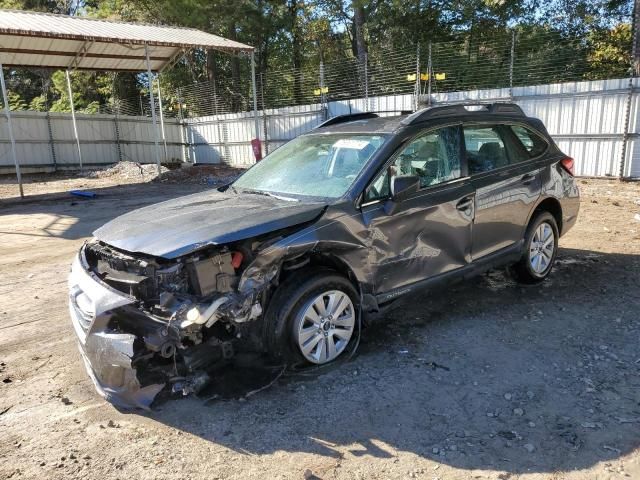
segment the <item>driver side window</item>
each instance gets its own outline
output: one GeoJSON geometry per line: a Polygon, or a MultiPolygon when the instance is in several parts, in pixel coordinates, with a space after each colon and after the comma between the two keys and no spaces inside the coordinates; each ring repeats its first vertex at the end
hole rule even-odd
{"type": "Polygon", "coordinates": [[[377,177],[367,190],[365,196],[365,202],[389,197],[390,193],[390,183],[392,178],[396,176],[403,176],[414,175],[419,177],[421,188],[435,185],[461,177],[461,138],[459,125],[433,130],[414,139],[400,151],[393,164],[377,177]]]}

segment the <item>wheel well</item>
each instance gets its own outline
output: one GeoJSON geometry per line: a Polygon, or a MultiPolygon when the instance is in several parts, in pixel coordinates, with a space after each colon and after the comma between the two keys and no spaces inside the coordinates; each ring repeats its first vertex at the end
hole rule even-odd
{"type": "Polygon", "coordinates": [[[543,212],[547,212],[551,213],[554,217],[556,221],[560,234],[562,234],[563,221],[562,220],[562,208],[559,201],[554,198],[546,198],[536,207],[533,213],[532,218],[536,213],[543,212]]]}
{"type": "Polygon", "coordinates": [[[360,285],[358,279],[348,265],[343,261],[335,256],[319,253],[308,253],[308,254],[285,261],[280,275],[281,279],[285,279],[300,268],[315,267],[324,267],[335,271],[342,275],[350,281],[358,292],[360,292],[360,285]]]}

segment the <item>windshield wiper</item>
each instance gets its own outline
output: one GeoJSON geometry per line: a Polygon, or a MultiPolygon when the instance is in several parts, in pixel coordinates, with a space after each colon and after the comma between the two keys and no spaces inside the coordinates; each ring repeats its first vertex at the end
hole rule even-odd
{"type": "MultiPolygon", "coordinates": [[[[246,189],[241,189],[242,193],[246,193],[251,194],[268,196],[274,198],[287,201],[292,201],[296,202],[300,200],[294,198],[283,196],[277,195],[269,192],[256,190],[246,189]]],[[[235,188],[234,191],[236,191],[235,188]]]]}

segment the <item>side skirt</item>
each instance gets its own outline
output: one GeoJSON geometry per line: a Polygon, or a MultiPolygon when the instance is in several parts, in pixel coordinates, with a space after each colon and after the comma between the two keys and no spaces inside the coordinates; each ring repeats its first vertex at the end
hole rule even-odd
{"type": "Polygon", "coordinates": [[[380,311],[384,309],[385,304],[405,295],[420,290],[425,290],[439,288],[454,283],[474,277],[494,268],[499,268],[516,262],[521,258],[524,242],[524,238],[512,245],[478,259],[469,264],[451,271],[447,272],[401,287],[379,294],[375,297],[380,308],[380,311]]]}

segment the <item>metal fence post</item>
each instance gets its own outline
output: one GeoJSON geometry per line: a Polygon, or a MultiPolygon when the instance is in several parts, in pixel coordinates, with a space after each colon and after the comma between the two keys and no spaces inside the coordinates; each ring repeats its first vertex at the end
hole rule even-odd
{"type": "Polygon", "coordinates": [[[259,74],[260,76],[260,83],[262,104],[263,122],[263,131],[264,139],[265,155],[269,155],[268,134],[268,121],[265,102],[264,91],[265,76],[263,72],[259,74]]]}
{"type": "Polygon", "coordinates": [[[181,149],[181,158],[183,163],[187,163],[190,158],[188,152],[187,135],[185,135],[186,128],[186,122],[184,121],[184,117],[182,105],[183,98],[182,93],[182,89],[178,86],[176,93],[178,104],[178,118],[180,135],[181,149]]]}
{"type": "Polygon", "coordinates": [[[121,145],[120,140],[120,136],[118,119],[119,109],[119,105],[117,105],[115,110],[113,119],[114,123],[114,129],[116,145],[116,150],[119,162],[122,162],[123,160],[121,145]]]}
{"type": "Polygon", "coordinates": [[[433,42],[429,41],[428,46],[428,69],[427,67],[428,73],[428,93],[427,91],[428,99],[428,105],[432,105],[432,78],[433,74],[432,55],[432,43],[433,42]]]}
{"type": "Polygon", "coordinates": [[[160,82],[160,73],[157,77],[158,89],[158,104],[159,116],[161,131],[161,137],[163,144],[164,158],[165,162],[169,160],[168,155],[165,127],[163,109],[162,96],[160,82]]]}
{"type": "Polygon", "coordinates": [[[625,179],[625,171],[628,146],[630,134],[631,114],[633,99],[634,88],[633,81],[633,73],[629,80],[629,88],[625,104],[624,132],[623,133],[622,145],[618,178],[621,179],[625,179]]]}
{"type": "Polygon", "coordinates": [[[20,165],[20,164],[17,158],[16,148],[16,144],[13,132],[12,118],[9,100],[5,82],[3,65],[0,62],[0,86],[2,93],[7,121],[7,125],[8,133],[11,145],[11,150],[16,172],[16,177],[18,184],[20,197],[24,199],[24,195],[20,165]]]}
{"type": "Polygon", "coordinates": [[[159,143],[159,134],[156,116],[153,83],[153,78],[150,59],[148,44],[144,43],[146,62],[148,82],[152,121],[154,137],[154,144],[156,155],[156,162],[158,175],[162,174],[161,165],[161,153],[159,143]]]}
{"type": "Polygon", "coordinates": [[[80,172],[83,172],[83,167],[82,152],[79,137],[75,112],[74,101],[69,68],[66,71],[66,78],[69,98],[69,102],[71,111],[73,128],[77,148],[79,163],[80,172]]]}
{"type": "Polygon", "coordinates": [[[325,83],[325,77],[324,62],[320,60],[319,68],[319,72],[320,94],[321,108],[324,113],[324,120],[328,119],[328,108],[326,94],[324,93],[325,83]]]}
{"type": "MultiPolygon", "coordinates": [[[[55,150],[55,145],[53,136],[53,132],[49,108],[47,107],[46,118],[48,135],[51,154],[53,165],[54,172],[57,171],[57,160],[55,150]]],[[[48,107],[48,103],[47,106],[48,107]]]]}
{"type": "Polygon", "coordinates": [[[418,43],[416,54],[416,81],[414,91],[414,109],[417,111],[419,107],[420,85],[420,46],[418,43]]]}
{"type": "MultiPolygon", "coordinates": [[[[633,27],[632,40],[632,50],[631,55],[632,59],[632,63],[629,67],[629,76],[628,93],[626,101],[625,110],[623,141],[621,152],[620,163],[618,175],[619,179],[624,180],[629,137],[629,132],[631,120],[631,112],[633,100],[634,88],[634,75],[637,74],[636,70],[637,66],[636,57],[638,54],[637,48],[638,38],[638,29],[633,27]]],[[[637,11],[636,6],[637,2],[634,2],[634,6],[632,20],[633,26],[637,28],[637,24],[640,12],[637,11]]]]}
{"type": "Polygon", "coordinates": [[[511,47],[510,53],[509,76],[509,95],[511,100],[513,100],[513,78],[514,68],[515,52],[516,38],[516,34],[515,30],[512,30],[511,47]]]}
{"type": "Polygon", "coordinates": [[[369,53],[365,52],[363,58],[363,66],[364,82],[365,104],[365,109],[367,112],[370,111],[369,99],[368,86],[368,54],[369,53]]]}

